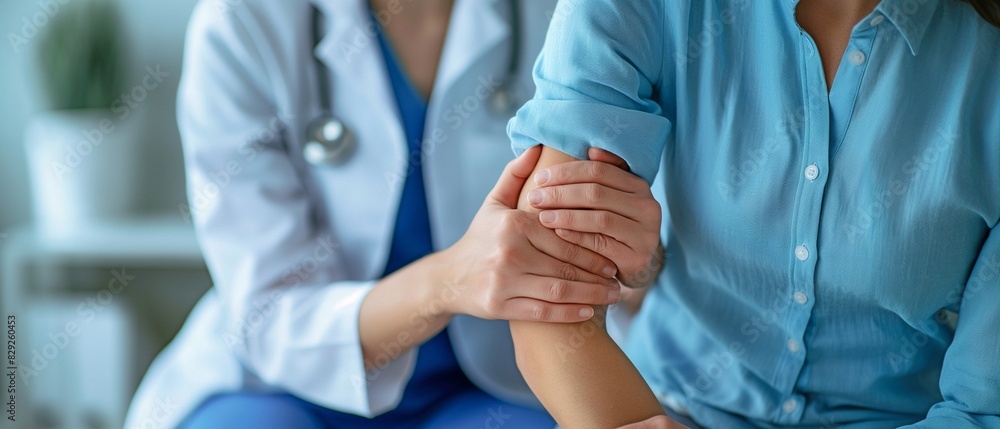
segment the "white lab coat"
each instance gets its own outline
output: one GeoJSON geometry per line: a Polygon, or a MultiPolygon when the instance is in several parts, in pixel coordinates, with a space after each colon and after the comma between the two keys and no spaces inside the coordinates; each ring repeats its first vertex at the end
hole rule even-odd
{"type": "MultiPolygon", "coordinates": [[[[414,369],[416,351],[407,352],[366,377],[357,327],[360,305],[386,265],[402,183],[408,164],[405,137],[377,39],[366,30],[368,6],[366,0],[204,0],[197,7],[189,28],[178,114],[184,143],[191,211],[215,286],[199,303],[174,341],[159,355],[142,382],[130,408],[125,428],[174,427],[211,394],[245,390],[283,390],[324,407],[363,416],[375,416],[395,408],[414,369]],[[318,4],[327,18],[326,35],[316,50],[332,77],[334,113],[354,131],[359,145],[350,161],[339,167],[312,167],[303,160],[302,143],[307,124],[320,113],[311,35],[310,1],[318,4]]],[[[505,130],[507,119],[493,116],[482,99],[492,83],[506,77],[510,48],[509,7],[501,0],[457,0],[428,114],[424,175],[435,249],[443,249],[460,239],[512,154],[505,130]]],[[[458,316],[449,331],[461,368],[476,385],[497,397],[522,404],[538,403],[517,371],[507,323],[458,316]]],[[[516,85],[527,98],[534,92],[530,71],[555,6],[556,0],[521,0],[524,46],[516,85]]]]}

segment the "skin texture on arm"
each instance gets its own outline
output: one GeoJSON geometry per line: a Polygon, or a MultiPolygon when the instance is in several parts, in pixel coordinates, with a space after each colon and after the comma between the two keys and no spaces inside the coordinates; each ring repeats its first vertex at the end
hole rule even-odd
{"type": "MultiPolygon", "coordinates": [[[[511,328],[515,344],[518,365],[531,388],[560,425],[567,428],[613,428],[645,420],[664,413],[661,406],[632,363],[608,335],[604,327],[604,308],[598,307],[594,318],[583,323],[555,324],[520,321],[511,321],[511,328]]],[[[555,164],[576,161],[572,156],[545,147],[534,171],[537,172],[555,164]]],[[[527,194],[538,186],[529,180],[522,191],[518,207],[528,212],[539,212],[527,202],[527,194]]]]}

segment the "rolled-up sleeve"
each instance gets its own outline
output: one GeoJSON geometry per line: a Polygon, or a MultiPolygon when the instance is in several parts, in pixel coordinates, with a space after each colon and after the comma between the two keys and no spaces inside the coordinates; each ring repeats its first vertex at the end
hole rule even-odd
{"type": "Polygon", "coordinates": [[[508,130],[515,153],[519,154],[533,146],[541,144],[584,160],[590,147],[607,150],[625,159],[634,173],[651,183],[657,173],[663,148],[672,127],[655,98],[664,77],[664,56],[663,1],[567,0],[559,2],[544,47],[534,69],[534,78],[537,89],[535,97],[523,106],[509,124],[508,130]]]}
{"type": "Polygon", "coordinates": [[[959,320],[953,341],[946,353],[939,384],[944,400],[934,405],[929,412],[926,419],[902,429],[930,429],[995,428],[1000,427],[1000,342],[998,338],[1000,330],[1000,250],[1000,229],[994,227],[982,250],[961,298],[959,320]]]}
{"type": "Polygon", "coordinates": [[[315,216],[315,200],[310,197],[299,171],[283,144],[286,113],[277,110],[273,88],[261,56],[244,24],[242,9],[222,14],[212,9],[212,2],[201,2],[189,28],[185,64],[179,96],[179,115],[187,172],[190,212],[225,314],[227,330],[219,340],[267,385],[277,387],[324,407],[367,417],[388,411],[397,405],[415,364],[415,351],[404,352],[371,373],[366,372],[359,336],[358,323],[361,304],[376,282],[347,278],[342,261],[345,250],[315,216]]]}

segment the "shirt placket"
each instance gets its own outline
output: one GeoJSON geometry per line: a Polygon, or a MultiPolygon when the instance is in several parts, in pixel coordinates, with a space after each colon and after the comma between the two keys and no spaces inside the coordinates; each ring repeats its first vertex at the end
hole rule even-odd
{"type": "Polygon", "coordinates": [[[816,272],[817,262],[821,256],[818,251],[818,238],[825,191],[831,169],[831,159],[839,148],[846,134],[864,73],[870,56],[877,25],[883,20],[878,19],[856,28],[843,57],[832,89],[828,95],[824,69],[816,44],[806,32],[800,30],[800,70],[803,81],[803,100],[807,111],[804,122],[802,157],[800,163],[796,203],[792,228],[793,241],[789,247],[789,258],[791,262],[791,284],[788,290],[785,331],[788,335],[779,362],[780,367],[774,384],[784,396],[779,409],[775,411],[776,421],[783,424],[799,424],[805,407],[805,396],[794,390],[805,363],[808,341],[806,335],[815,304],[816,272]]]}

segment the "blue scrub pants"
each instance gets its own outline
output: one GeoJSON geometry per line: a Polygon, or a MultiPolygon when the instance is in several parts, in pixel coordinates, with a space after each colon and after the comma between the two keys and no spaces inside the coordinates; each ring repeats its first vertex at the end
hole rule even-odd
{"type": "Polygon", "coordinates": [[[185,429],[217,429],[221,428],[266,429],[274,428],[289,429],[344,429],[365,428],[488,429],[504,428],[533,429],[552,429],[555,423],[545,412],[511,404],[499,400],[473,387],[438,404],[427,412],[407,418],[396,418],[389,421],[370,420],[333,411],[313,404],[288,394],[234,393],[214,396],[200,406],[181,427],[185,429]]]}

